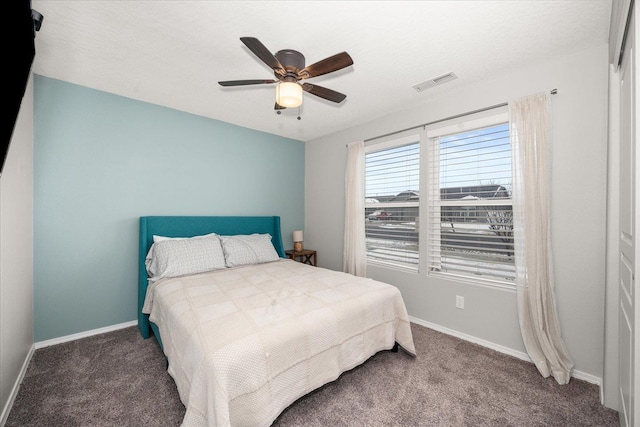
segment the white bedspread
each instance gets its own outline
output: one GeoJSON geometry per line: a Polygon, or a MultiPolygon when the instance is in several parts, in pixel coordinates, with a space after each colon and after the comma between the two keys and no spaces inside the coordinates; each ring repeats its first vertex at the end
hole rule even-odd
{"type": "Polygon", "coordinates": [[[275,262],[158,281],[148,287],[145,310],[159,327],[164,350],[169,362],[169,373],[175,380],[180,397],[187,409],[182,426],[268,426],[292,403],[309,392],[337,378],[341,373],[362,363],[380,350],[390,349],[397,341],[406,352],[415,354],[409,319],[399,289],[385,283],[283,259],[275,262]]]}

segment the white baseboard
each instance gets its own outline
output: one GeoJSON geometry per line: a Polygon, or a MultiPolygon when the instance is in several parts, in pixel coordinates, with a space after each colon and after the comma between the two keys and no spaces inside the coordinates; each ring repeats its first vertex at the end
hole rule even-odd
{"type": "Polygon", "coordinates": [[[38,349],[79,339],[92,336],[117,330],[137,325],[137,319],[132,321],[118,324],[96,329],[74,334],[48,340],[42,341],[35,343],[35,348],[38,349]]]}
{"type": "MultiPolygon", "coordinates": [[[[410,316],[409,315],[411,321],[415,323],[440,332],[471,342],[517,358],[529,362],[533,363],[530,357],[526,353],[503,346],[469,335],[435,324],[410,316]]],[[[602,378],[577,370],[573,370],[570,375],[577,379],[583,380],[590,383],[598,385],[601,390],[602,378]]]]}
{"type": "Polygon", "coordinates": [[[4,426],[8,418],[10,411],[17,396],[20,386],[21,385],[33,355],[35,351],[35,345],[32,345],[23,363],[22,367],[18,376],[11,391],[9,398],[6,403],[0,416],[0,426],[4,426]]]}

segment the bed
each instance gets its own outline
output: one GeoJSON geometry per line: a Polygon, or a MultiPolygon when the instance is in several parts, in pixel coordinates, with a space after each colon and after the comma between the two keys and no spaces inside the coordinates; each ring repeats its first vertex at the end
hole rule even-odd
{"type": "Polygon", "coordinates": [[[340,374],[361,364],[379,351],[399,348],[414,356],[415,350],[406,308],[398,289],[388,284],[290,260],[285,255],[278,216],[140,216],[138,323],[143,338],[154,335],[167,357],[168,371],[174,380],[185,409],[184,426],[268,426],[291,404],[304,395],[338,378],[340,374]]]}

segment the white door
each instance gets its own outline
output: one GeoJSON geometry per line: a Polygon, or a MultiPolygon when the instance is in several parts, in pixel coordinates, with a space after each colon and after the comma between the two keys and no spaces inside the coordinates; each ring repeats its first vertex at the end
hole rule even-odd
{"type": "Polygon", "coordinates": [[[635,12],[633,12],[628,32],[620,69],[620,186],[620,272],[619,295],[619,371],[620,425],[624,427],[635,427],[634,401],[635,397],[635,359],[636,355],[635,346],[636,303],[635,274],[636,258],[636,238],[635,229],[640,223],[635,215],[640,213],[640,209],[636,209],[636,189],[640,187],[636,185],[636,167],[638,163],[635,140],[635,89],[635,12]]]}

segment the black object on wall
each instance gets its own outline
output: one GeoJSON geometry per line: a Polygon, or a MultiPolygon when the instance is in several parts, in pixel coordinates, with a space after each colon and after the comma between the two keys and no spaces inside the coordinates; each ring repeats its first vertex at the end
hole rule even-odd
{"type": "Polygon", "coordinates": [[[0,154],[2,162],[0,166],[0,174],[2,173],[8,152],[10,143],[17,118],[30,74],[32,63],[35,56],[35,32],[40,29],[44,17],[38,12],[31,9],[31,0],[13,0],[3,7],[3,16],[11,23],[3,26],[3,34],[4,70],[6,94],[3,98],[6,107],[2,109],[3,121],[0,138],[0,154]]]}

